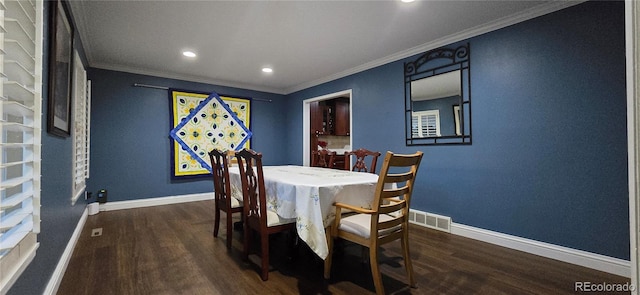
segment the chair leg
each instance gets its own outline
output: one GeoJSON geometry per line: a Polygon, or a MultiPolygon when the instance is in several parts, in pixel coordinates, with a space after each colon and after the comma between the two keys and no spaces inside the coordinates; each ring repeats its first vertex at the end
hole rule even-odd
{"type": "Polygon", "coordinates": [[[369,257],[371,268],[372,275],[376,292],[376,294],[380,295],[381,294],[385,294],[381,275],[379,268],[378,261],[378,249],[377,245],[371,247],[370,246],[369,257]]]}
{"type": "Polygon", "coordinates": [[[248,226],[246,220],[243,225],[244,227],[243,232],[244,236],[243,245],[243,256],[244,260],[248,260],[249,253],[251,241],[252,237],[251,238],[252,231],[248,226]]]}
{"type": "Polygon", "coordinates": [[[220,209],[218,204],[216,201],[214,212],[215,210],[214,225],[214,237],[217,237],[219,229],[220,215],[220,209]]]}
{"type": "Polygon", "coordinates": [[[324,266],[324,278],[329,280],[330,276],[331,268],[333,252],[333,245],[334,243],[333,238],[331,234],[331,227],[329,227],[325,229],[327,242],[328,246],[328,253],[326,259],[325,257],[324,266]]]}
{"type": "Polygon", "coordinates": [[[262,271],[261,277],[263,281],[267,281],[268,279],[269,265],[269,235],[265,233],[261,233],[261,246],[262,258],[261,256],[262,267],[261,271],[262,271]]]}
{"type": "Polygon", "coordinates": [[[414,280],[412,264],[410,255],[409,250],[408,236],[405,230],[405,234],[401,240],[401,242],[403,250],[405,266],[406,269],[410,287],[415,288],[416,286],[415,280],[414,280]]]}
{"type": "Polygon", "coordinates": [[[231,249],[232,241],[233,224],[232,216],[233,216],[232,212],[226,212],[226,221],[227,243],[227,248],[231,249]]]}

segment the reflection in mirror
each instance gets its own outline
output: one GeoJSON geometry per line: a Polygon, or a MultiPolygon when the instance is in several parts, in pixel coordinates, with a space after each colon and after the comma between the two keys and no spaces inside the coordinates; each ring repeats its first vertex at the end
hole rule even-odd
{"type": "Polygon", "coordinates": [[[405,63],[405,112],[407,145],[471,144],[471,123],[469,61],[469,47],[467,43],[454,49],[444,48],[431,50],[418,57],[415,61],[405,63]]]}
{"type": "Polygon", "coordinates": [[[411,82],[412,137],[412,138],[425,137],[455,136],[460,135],[459,114],[456,121],[456,112],[455,108],[459,109],[461,98],[461,93],[460,70],[454,71],[417,80],[411,82]]]}

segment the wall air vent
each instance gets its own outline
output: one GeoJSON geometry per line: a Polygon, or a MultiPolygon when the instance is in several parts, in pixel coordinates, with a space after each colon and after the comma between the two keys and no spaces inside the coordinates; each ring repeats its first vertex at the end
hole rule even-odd
{"type": "Polygon", "coordinates": [[[451,218],[446,216],[410,209],[409,216],[409,222],[415,224],[438,230],[451,233],[451,218]]]}

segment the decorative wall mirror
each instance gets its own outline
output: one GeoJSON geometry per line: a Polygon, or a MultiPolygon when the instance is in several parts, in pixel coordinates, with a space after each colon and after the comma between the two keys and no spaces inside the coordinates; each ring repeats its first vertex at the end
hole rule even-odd
{"type": "Polygon", "coordinates": [[[421,55],[416,60],[404,63],[405,93],[406,145],[433,145],[456,144],[471,144],[471,108],[469,43],[453,49],[449,48],[442,48],[431,50],[421,55]]]}

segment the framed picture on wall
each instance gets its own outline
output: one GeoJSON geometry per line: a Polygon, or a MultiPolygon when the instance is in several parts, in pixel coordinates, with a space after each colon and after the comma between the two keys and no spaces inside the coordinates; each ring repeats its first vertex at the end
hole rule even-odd
{"type": "Polygon", "coordinates": [[[70,135],[71,123],[71,92],[72,78],[71,74],[73,55],[73,37],[74,31],[64,6],[64,2],[60,0],[50,2],[51,8],[50,22],[49,65],[48,95],[47,116],[47,131],[52,134],[57,136],[66,137],[70,135]]]}
{"type": "Polygon", "coordinates": [[[170,133],[172,148],[172,178],[209,177],[211,172],[210,160],[207,152],[215,148],[222,150],[233,150],[237,151],[243,148],[249,148],[252,135],[250,128],[251,99],[247,98],[219,95],[215,92],[207,93],[194,92],[175,89],[170,89],[169,96],[171,103],[171,128],[170,133]]]}

